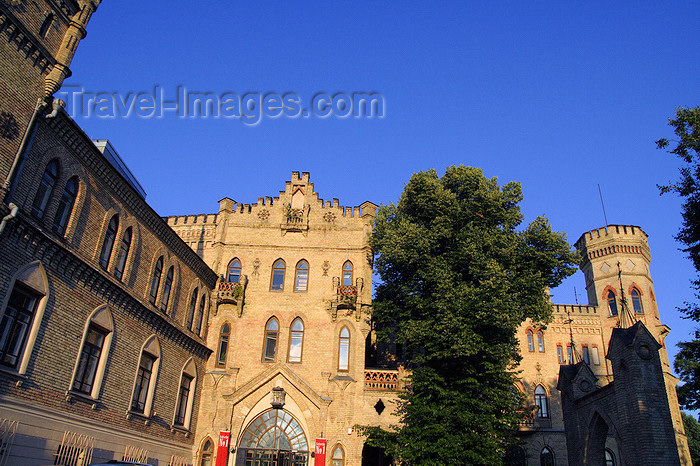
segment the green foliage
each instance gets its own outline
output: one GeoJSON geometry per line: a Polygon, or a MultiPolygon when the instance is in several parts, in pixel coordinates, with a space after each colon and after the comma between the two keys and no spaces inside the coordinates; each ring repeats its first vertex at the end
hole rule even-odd
{"type": "Polygon", "coordinates": [[[700,425],[695,418],[681,411],[681,414],[685,431],[688,441],[690,453],[693,464],[700,465],[700,425]]]}
{"type": "MultiPolygon", "coordinates": [[[[700,271],[700,107],[678,108],[674,119],[669,119],[669,125],[673,127],[678,140],[673,141],[675,147],[668,151],[683,160],[684,164],[680,171],[680,179],[674,183],[659,187],[662,193],[675,192],[684,198],[682,209],[683,224],[676,239],[684,245],[683,249],[694,264],[696,271],[700,271]]],[[[679,401],[682,407],[689,409],[700,409],[700,371],[697,360],[700,355],[700,333],[696,332],[694,341],[679,344],[680,351],[675,358],[675,368],[684,384],[678,387],[679,401]]],[[[700,322],[700,306],[696,303],[685,303],[685,308],[679,310],[689,318],[700,322]]],[[[669,148],[671,141],[660,138],[656,143],[658,148],[669,148]]],[[[696,297],[700,297],[700,280],[696,280],[692,282],[696,292],[696,297]]]]}
{"type": "Polygon", "coordinates": [[[540,217],[522,231],[517,229],[523,219],[518,203],[522,200],[521,185],[512,182],[500,187],[495,178],[487,179],[478,168],[451,166],[441,178],[434,169],[413,175],[397,204],[379,208],[372,243],[376,256],[375,266],[383,282],[377,286],[373,315],[381,338],[393,337],[407,349],[407,363],[412,373],[399,410],[401,424],[391,433],[374,428],[364,429],[371,445],[380,446],[405,465],[498,464],[521,417],[518,413],[520,398],[514,387],[516,376],[510,369],[519,360],[516,330],[526,318],[548,323],[552,310],[544,288],[555,286],[574,272],[579,257],[569,246],[564,235],[552,231],[546,218],[540,217]]]}

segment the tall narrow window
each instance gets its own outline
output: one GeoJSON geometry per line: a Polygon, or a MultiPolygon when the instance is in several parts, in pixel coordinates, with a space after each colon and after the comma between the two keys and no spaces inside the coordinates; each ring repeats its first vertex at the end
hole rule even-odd
{"type": "Polygon", "coordinates": [[[582,348],[583,360],[586,364],[590,364],[590,356],[589,349],[587,345],[582,345],[582,348]]]}
{"type": "Polygon", "coordinates": [[[528,330],[527,333],[528,352],[533,352],[535,351],[534,346],[534,339],[533,341],[534,336],[532,330],[528,330]]]}
{"type": "Polygon", "coordinates": [[[297,264],[295,272],[295,291],[307,291],[308,283],[308,275],[309,269],[307,261],[302,260],[297,264]]]}
{"type": "Polygon", "coordinates": [[[172,265],[168,270],[166,277],[162,294],[161,301],[160,310],[163,312],[167,312],[167,309],[171,292],[173,280],[174,271],[174,267],[172,265]]]}
{"type": "Polygon", "coordinates": [[[565,363],[563,349],[561,345],[557,345],[557,355],[559,364],[563,364],[565,363]]]}
{"type": "Polygon", "coordinates": [[[204,318],[205,306],[206,304],[205,295],[202,295],[196,320],[195,330],[193,330],[197,335],[201,335],[202,327],[204,318]]]}
{"type": "Polygon", "coordinates": [[[119,220],[118,215],[114,215],[110,220],[104,239],[99,259],[99,263],[102,268],[106,270],[108,268],[115,240],[118,228],[119,220]]]}
{"type": "Polygon", "coordinates": [[[211,440],[207,439],[202,449],[199,466],[212,466],[213,444],[211,440]]]}
{"type": "Polygon", "coordinates": [[[571,345],[569,345],[571,344],[567,345],[567,350],[568,364],[572,364],[574,363],[573,356],[573,349],[571,345]]]}
{"type": "Polygon", "coordinates": [[[540,466],[555,466],[555,462],[553,453],[548,447],[544,447],[541,452],[540,457],[540,466]]]}
{"type": "Polygon", "coordinates": [[[125,232],[120,246],[119,255],[117,260],[117,264],[115,268],[114,274],[117,279],[120,280],[122,279],[126,264],[131,244],[132,238],[132,227],[128,227],[125,232]]]}
{"type": "Polygon", "coordinates": [[[225,367],[226,363],[229,342],[230,328],[227,323],[222,326],[220,333],[218,349],[217,361],[216,365],[219,367],[225,367]]]}
{"type": "Polygon", "coordinates": [[[288,362],[302,362],[302,354],[304,330],[304,326],[302,321],[300,318],[296,318],[293,322],[291,326],[289,349],[288,358],[288,362]]]}
{"type": "Polygon", "coordinates": [[[605,466],[615,466],[615,458],[611,450],[607,449],[605,451],[605,466]]]}
{"type": "Polygon", "coordinates": [[[350,335],[349,331],[347,327],[343,327],[341,330],[339,340],[339,348],[338,371],[349,371],[349,355],[350,339],[350,335]]]}
{"type": "Polygon", "coordinates": [[[285,269],[285,264],[283,260],[279,258],[273,265],[273,270],[271,280],[271,290],[278,291],[282,291],[284,287],[285,269]]]}
{"type": "Polygon", "coordinates": [[[159,290],[163,267],[163,256],[160,256],[156,262],[153,273],[152,278],[150,290],[150,296],[149,300],[151,304],[155,305],[157,300],[158,290],[159,290]]]}
{"type": "Polygon", "coordinates": [[[132,401],[131,410],[140,413],[144,413],[147,399],[155,362],[157,358],[153,355],[146,352],[142,352],[137,375],[132,401]]]}
{"type": "Polygon", "coordinates": [[[190,425],[194,399],[194,393],[196,386],[197,379],[196,366],[191,358],[184,366],[181,376],[175,413],[173,424],[182,428],[189,429],[190,425]]]}
{"type": "Polygon", "coordinates": [[[535,389],[535,403],[537,407],[537,417],[542,418],[549,418],[548,403],[546,392],[544,388],[539,384],[535,389]]]}
{"type": "Polygon", "coordinates": [[[39,33],[42,38],[45,38],[49,31],[54,19],[54,17],[53,13],[49,13],[46,17],[40,28],[40,29],[39,33]]]}
{"type": "Polygon", "coordinates": [[[108,332],[92,323],[88,326],[88,331],[80,355],[77,372],[73,384],[73,390],[88,395],[92,393],[96,375],[106,336],[108,332]]]}
{"type": "Polygon", "coordinates": [[[641,295],[638,289],[636,288],[632,288],[631,293],[633,307],[635,314],[644,314],[643,308],[642,306],[641,295]]]}
{"type": "Polygon", "coordinates": [[[193,325],[196,308],[197,301],[198,295],[198,288],[195,288],[192,294],[186,322],[186,327],[191,330],[193,329],[193,325]]]}
{"type": "Polygon", "coordinates": [[[110,348],[114,333],[114,325],[112,316],[107,306],[103,305],[96,309],[91,315],[85,326],[81,347],[74,370],[71,386],[71,391],[95,399],[99,398],[101,387],[105,372],[110,348]]]}
{"type": "Polygon", "coordinates": [[[135,380],[131,406],[131,411],[142,414],[148,417],[151,417],[154,395],[160,366],[161,356],[161,351],[160,344],[157,337],[154,335],[147,339],[141,349],[140,357],[135,380]]]}
{"type": "Polygon", "coordinates": [[[16,369],[21,359],[29,331],[32,325],[32,320],[37,307],[39,297],[28,288],[16,283],[12,291],[0,325],[0,364],[9,368],[16,369]]]}
{"type": "Polygon", "coordinates": [[[353,283],[353,266],[351,262],[347,260],[343,266],[343,272],[342,285],[345,286],[351,286],[353,283]]]}
{"type": "Polygon", "coordinates": [[[274,362],[276,356],[279,327],[278,321],[274,318],[271,318],[268,322],[265,329],[265,337],[263,357],[263,362],[274,362]]]}
{"type": "Polygon", "coordinates": [[[345,466],[344,456],[344,452],[342,447],[341,445],[337,445],[333,452],[332,457],[332,466],[345,466]]]}
{"type": "Polygon", "coordinates": [[[612,291],[608,291],[607,298],[608,305],[611,317],[612,316],[617,316],[618,314],[617,304],[616,299],[615,293],[612,291]]]}
{"type": "Polygon", "coordinates": [[[544,337],[543,331],[539,330],[537,333],[538,348],[539,352],[545,352],[544,337]]]}
{"type": "Polygon", "coordinates": [[[235,257],[229,264],[228,269],[228,282],[235,283],[239,283],[240,279],[241,271],[241,265],[240,261],[235,257]]]}
{"type": "Polygon", "coordinates": [[[78,179],[74,177],[67,182],[61,197],[53,224],[52,228],[57,234],[64,235],[66,227],[72,213],[77,194],[78,184],[78,179]]]}
{"type": "Polygon", "coordinates": [[[39,185],[32,207],[32,215],[38,219],[42,219],[47,206],[51,197],[59,172],[58,167],[58,163],[55,159],[48,163],[39,185]]]}
{"type": "Polygon", "coordinates": [[[599,365],[600,364],[599,357],[598,349],[597,345],[591,345],[591,346],[590,350],[592,363],[595,365],[599,365]]]}

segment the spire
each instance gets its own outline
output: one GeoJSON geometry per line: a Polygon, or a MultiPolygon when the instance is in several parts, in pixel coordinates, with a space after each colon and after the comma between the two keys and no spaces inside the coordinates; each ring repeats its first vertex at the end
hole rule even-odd
{"type": "Polygon", "coordinates": [[[565,322],[569,327],[570,345],[572,353],[572,358],[573,360],[568,363],[572,364],[576,364],[582,361],[582,357],[581,356],[576,349],[573,334],[572,324],[573,320],[571,317],[571,312],[567,306],[566,311],[568,319],[565,322]]]}

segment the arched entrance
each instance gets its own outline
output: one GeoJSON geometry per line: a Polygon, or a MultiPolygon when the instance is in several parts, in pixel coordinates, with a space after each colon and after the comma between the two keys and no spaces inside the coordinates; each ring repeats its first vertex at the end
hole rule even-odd
{"type": "Polygon", "coordinates": [[[588,433],[585,439],[584,464],[605,464],[605,444],[609,429],[607,424],[600,414],[596,410],[591,421],[588,433]]]}
{"type": "Polygon", "coordinates": [[[309,453],[308,443],[302,428],[295,418],[288,412],[282,409],[271,409],[264,412],[252,421],[246,428],[240,440],[237,450],[236,466],[307,466],[309,453]]]}

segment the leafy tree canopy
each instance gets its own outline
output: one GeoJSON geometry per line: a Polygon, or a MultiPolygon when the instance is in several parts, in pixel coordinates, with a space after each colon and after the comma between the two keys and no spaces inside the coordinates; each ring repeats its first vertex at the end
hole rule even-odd
{"type": "Polygon", "coordinates": [[[681,411],[681,414],[685,431],[688,441],[692,462],[696,465],[700,465],[700,425],[695,418],[681,411]]]}
{"type": "Polygon", "coordinates": [[[452,165],[441,178],[434,169],[413,175],[397,204],[381,207],[377,215],[372,243],[376,256],[376,269],[383,281],[376,288],[373,314],[380,338],[393,338],[404,346],[411,375],[399,409],[401,424],[392,432],[366,428],[370,443],[385,448],[387,452],[406,465],[497,464],[520,418],[518,411],[520,396],[514,388],[515,374],[510,370],[519,359],[516,330],[527,319],[548,323],[552,311],[545,288],[556,286],[574,271],[579,258],[567,242],[564,234],[553,232],[545,217],[539,217],[524,229],[518,229],[523,219],[519,206],[522,196],[520,184],[511,182],[499,187],[496,178],[487,179],[479,168],[452,165]]]}
{"type": "MultiPolygon", "coordinates": [[[[684,198],[682,209],[683,222],[676,239],[684,245],[683,249],[692,261],[697,271],[700,271],[700,107],[680,108],[676,110],[675,119],[669,119],[669,125],[673,127],[678,140],[659,139],[656,143],[658,148],[668,148],[669,152],[681,158],[684,163],[680,170],[680,179],[674,183],[659,187],[662,193],[675,192],[684,198]]],[[[700,355],[700,333],[696,332],[694,341],[679,343],[680,350],[675,359],[675,368],[684,384],[678,387],[679,402],[682,407],[689,409],[700,409],[700,366],[698,362],[700,355]]],[[[700,322],[700,306],[696,303],[686,303],[685,308],[681,310],[687,317],[700,322]]],[[[696,297],[700,297],[700,279],[692,282],[696,292],[696,297]]]]}

